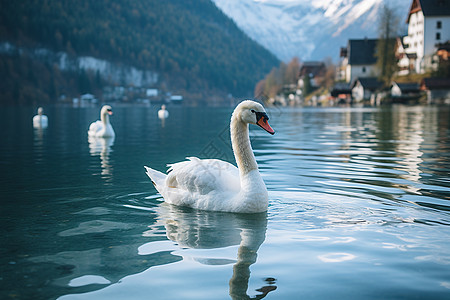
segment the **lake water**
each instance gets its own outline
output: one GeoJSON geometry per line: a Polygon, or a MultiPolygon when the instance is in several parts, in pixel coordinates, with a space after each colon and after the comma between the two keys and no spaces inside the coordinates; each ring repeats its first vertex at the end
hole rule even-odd
{"type": "Polygon", "coordinates": [[[0,171],[1,187],[0,299],[262,299],[355,299],[450,299],[450,107],[334,108],[269,108],[270,123],[277,133],[272,136],[253,125],[250,136],[260,170],[269,192],[269,210],[262,214],[240,214],[209,212],[169,206],[164,203],[145,174],[144,164],[163,171],[166,164],[183,160],[186,156],[213,157],[234,162],[229,140],[228,125],[232,108],[193,108],[169,107],[170,116],[163,122],[157,119],[157,107],[115,107],[111,121],[116,133],[116,139],[93,145],[88,142],[87,129],[90,123],[98,118],[99,108],[75,108],[54,106],[45,108],[50,124],[45,130],[33,130],[31,120],[36,108],[0,108],[0,171]]]}

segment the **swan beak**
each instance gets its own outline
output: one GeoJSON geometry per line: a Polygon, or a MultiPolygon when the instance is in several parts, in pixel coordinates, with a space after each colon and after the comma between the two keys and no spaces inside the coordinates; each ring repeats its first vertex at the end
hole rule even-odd
{"type": "Polygon", "coordinates": [[[271,127],[268,122],[268,118],[269,119],[266,113],[257,113],[258,121],[257,120],[257,125],[259,126],[272,135],[276,133],[275,132],[271,127]]]}
{"type": "Polygon", "coordinates": [[[113,114],[112,110],[109,110],[107,111],[109,115],[113,115],[113,114]]]}

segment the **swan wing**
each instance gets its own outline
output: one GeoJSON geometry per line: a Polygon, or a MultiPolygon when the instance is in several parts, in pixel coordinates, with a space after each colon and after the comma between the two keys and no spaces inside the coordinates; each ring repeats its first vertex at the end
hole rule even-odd
{"type": "Polygon", "coordinates": [[[161,119],[167,118],[169,116],[169,112],[165,110],[159,110],[158,113],[158,117],[161,119]]]}
{"type": "Polygon", "coordinates": [[[36,127],[46,128],[48,125],[48,119],[46,115],[35,115],[33,118],[33,126],[36,127]]]}
{"type": "Polygon", "coordinates": [[[240,188],[239,171],[235,166],[225,161],[214,159],[204,159],[202,160],[195,157],[189,157],[187,161],[176,163],[169,166],[168,174],[166,182],[166,186],[170,188],[176,188],[193,194],[206,195],[213,191],[218,192],[222,191],[227,192],[239,192],[240,188]]]}
{"type": "Polygon", "coordinates": [[[98,120],[94,122],[89,126],[88,135],[93,136],[95,136],[97,133],[103,129],[103,125],[101,121],[99,120],[98,120]]]}

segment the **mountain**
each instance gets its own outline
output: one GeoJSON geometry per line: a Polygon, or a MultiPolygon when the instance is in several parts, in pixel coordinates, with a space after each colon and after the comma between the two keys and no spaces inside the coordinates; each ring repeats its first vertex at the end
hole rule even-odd
{"type": "MultiPolygon", "coordinates": [[[[377,21],[380,10],[384,4],[397,10],[401,25],[403,26],[412,0],[278,0],[241,0],[237,1],[223,0],[213,0],[222,11],[235,21],[238,26],[249,36],[284,61],[288,61],[295,57],[305,60],[321,60],[329,56],[335,60],[339,57],[339,49],[347,44],[348,39],[377,38],[377,21]]],[[[401,30],[406,34],[405,25],[401,30]]]]}
{"type": "Polygon", "coordinates": [[[84,92],[99,93],[105,85],[116,85],[145,86],[183,94],[186,98],[207,99],[218,95],[225,98],[229,94],[239,97],[252,95],[255,83],[280,62],[275,56],[243,33],[241,29],[209,0],[76,0],[22,0],[18,1],[0,0],[0,98],[2,102],[27,104],[36,101],[54,101],[59,95],[76,96],[84,92]]]}

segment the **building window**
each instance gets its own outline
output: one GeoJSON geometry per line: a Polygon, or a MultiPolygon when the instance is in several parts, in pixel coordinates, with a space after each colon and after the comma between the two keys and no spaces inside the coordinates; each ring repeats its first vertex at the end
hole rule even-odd
{"type": "Polygon", "coordinates": [[[437,21],[436,26],[437,29],[441,29],[442,27],[442,22],[441,21],[437,21]]]}
{"type": "Polygon", "coordinates": [[[362,69],[363,74],[364,73],[366,72],[366,68],[364,66],[362,69]]]}
{"type": "Polygon", "coordinates": [[[436,34],[436,40],[440,40],[441,39],[441,35],[438,31],[436,34]]]}

